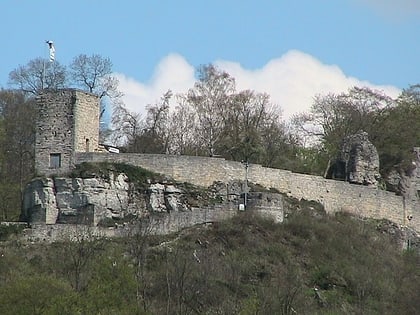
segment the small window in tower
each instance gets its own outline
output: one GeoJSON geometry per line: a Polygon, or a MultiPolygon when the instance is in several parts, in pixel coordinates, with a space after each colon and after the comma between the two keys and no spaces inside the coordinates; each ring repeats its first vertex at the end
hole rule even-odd
{"type": "Polygon", "coordinates": [[[86,147],[85,151],[88,152],[89,152],[90,147],[89,146],[89,139],[86,139],[86,147]]]}
{"type": "Polygon", "coordinates": [[[55,154],[50,154],[50,168],[56,169],[61,167],[61,154],[59,153],[53,153],[55,154]]]}

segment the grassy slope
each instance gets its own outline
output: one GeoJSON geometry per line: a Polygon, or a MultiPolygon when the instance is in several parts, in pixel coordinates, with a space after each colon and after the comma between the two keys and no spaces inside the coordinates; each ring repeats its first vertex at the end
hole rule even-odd
{"type": "Polygon", "coordinates": [[[53,314],[59,309],[60,313],[111,314],[295,314],[414,314],[420,308],[418,296],[420,289],[419,258],[415,252],[404,252],[389,235],[376,230],[378,222],[358,220],[343,214],[331,217],[301,207],[281,225],[244,213],[228,221],[208,226],[195,227],[177,234],[163,237],[146,237],[138,234],[128,239],[102,240],[92,243],[82,241],[76,244],[63,243],[48,245],[36,244],[24,246],[18,242],[3,243],[1,248],[0,277],[3,284],[0,289],[0,314],[32,313],[53,314]],[[80,265],[79,284],[75,286],[74,279],[78,259],[85,263],[80,265]]]}

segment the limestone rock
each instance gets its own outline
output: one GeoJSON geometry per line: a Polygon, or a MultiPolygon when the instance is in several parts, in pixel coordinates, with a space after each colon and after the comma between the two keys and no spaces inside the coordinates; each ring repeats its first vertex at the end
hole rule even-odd
{"type": "Polygon", "coordinates": [[[121,174],[115,175],[111,172],[108,179],[98,178],[86,178],[88,179],[63,177],[57,178],[38,178],[31,181],[25,189],[23,207],[23,216],[31,223],[43,223],[47,224],[64,223],[80,223],[92,225],[96,225],[102,220],[106,218],[122,218],[130,214],[138,214],[139,210],[139,202],[134,201],[135,197],[125,174],[121,174]]]}
{"type": "Polygon", "coordinates": [[[44,178],[30,182],[26,188],[24,196],[23,205],[23,214],[29,222],[43,222],[47,224],[52,224],[56,223],[58,212],[57,201],[55,197],[54,184],[53,179],[49,178],[44,178]]]}
{"type": "Polygon", "coordinates": [[[111,172],[107,178],[96,177],[92,178],[69,178],[65,177],[53,178],[39,178],[32,181],[27,186],[24,195],[23,216],[30,224],[54,224],[58,223],[69,224],[85,224],[95,226],[108,219],[123,219],[130,216],[141,217],[149,212],[166,213],[191,211],[191,207],[188,203],[185,192],[174,184],[163,183],[149,183],[149,188],[142,192],[137,191],[129,182],[127,176],[123,173],[116,175],[111,172]]]}
{"type": "Polygon", "coordinates": [[[150,185],[148,193],[149,197],[149,205],[151,212],[157,212],[190,211],[191,209],[185,199],[184,192],[180,189],[174,185],[168,184],[155,183],[150,185]]]}
{"type": "Polygon", "coordinates": [[[405,171],[400,169],[398,170],[395,169],[390,171],[386,179],[387,184],[387,188],[405,197],[405,200],[416,202],[420,199],[420,147],[415,147],[413,150],[413,158],[411,163],[411,167],[405,171]]]}
{"type": "Polygon", "coordinates": [[[344,139],[339,155],[327,174],[327,178],[342,179],[350,182],[351,183],[369,186],[377,186],[380,178],[379,167],[379,155],[374,145],[369,141],[367,132],[360,131],[359,132],[344,139]]]}

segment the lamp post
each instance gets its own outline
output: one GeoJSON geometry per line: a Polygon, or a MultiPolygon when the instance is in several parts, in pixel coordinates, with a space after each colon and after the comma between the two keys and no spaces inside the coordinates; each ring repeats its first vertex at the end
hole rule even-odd
{"type": "Polygon", "coordinates": [[[248,184],[248,175],[249,163],[247,159],[246,161],[242,161],[242,165],[243,163],[245,167],[245,175],[244,192],[244,208],[246,211],[247,206],[247,202],[248,184]]]}

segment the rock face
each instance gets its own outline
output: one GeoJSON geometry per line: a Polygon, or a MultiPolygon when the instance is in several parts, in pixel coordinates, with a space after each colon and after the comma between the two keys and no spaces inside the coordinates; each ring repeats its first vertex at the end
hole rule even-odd
{"type": "MultiPolygon", "coordinates": [[[[81,224],[96,227],[104,227],[119,226],[123,223],[155,213],[164,223],[161,228],[162,231],[173,231],[180,227],[186,227],[200,223],[216,221],[222,218],[231,217],[239,208],[239,204],[243,202],[243,182],[235,181],[227,183],[217,182],[206,190],[193,186],[163,182],[149,182],[140,189],[131,184],[124,173],[117,174],[110,172],[107,176],[88,178],[70,178],[66,177],[52,178],[38,178],[30,182],[26,188],[24,196],[23,216],[32,226],[49,225],[81,224]]],[[[283,196],[277,193],[265,192],[249,192],[247,210],[254,211],[259,214],[273,219],[277,222],[283,222],[283,196]]]]}
{"type": "Polygon", "coordinates": [[[35,179],[29,183],[25,191],[23,206],[23,214],[30,223],[44,223],[48,224],[63,223],[80,223],[92,225],[97,225],[103,218],[120,218],[138,211],[133,206],[133,197],[130,193],[130,187],[124,174],[115,175],[111,174],[108,179],[96,178],[63,178],[65,177],[35,179]]]}
{"type": "Polygon", "coordinates": [[[374,145],[369,141],[367,132],[361,131],[353,135],[345,138],[339,155],[336,160],[328,171],[327,178],[340,179],[347,181],[351,183],[369,186],[377,186],[380,178],[379,167],[379,155],[374,145]]]}
{"type": "Polygon", "coordinates": [[[388,187],[393,191],[404,196],[405,200],[413,202],[417,202],[420,198],[420,147],[414,147],[413,152],[413,158],[411,162],[411,167],[407,170],[392,170],[388,175],[386,179],[388,187]]]}
{"type": "Polygon", "coordinates": [[[117,175],[110,173],[108,178],[41,178],[35,179],[29,183],[25,191],[23,206],[23,217],[31,224],[41,223],[50,224],[62,223],[67,224],[85,224],[95,226],[102,223],[108,219],[113,219],[117,220],[135,216],[138,217],[151,212],[157,212],[190,211],[191,207],[186,200],[184,191],[172,184],[152,183],[142,194],[129,183],[126,175],[122,173],[117,175]]]}
{"type": "Polygon", "coordinates": [[[167,212],[190,211],[191,207],[188,203],[185,197],[185,193],[182,189],[178,188],[174,185],[170,184],[155,183],[151,184],[148,190],[148,209],[152,212],[167,212]]]}

